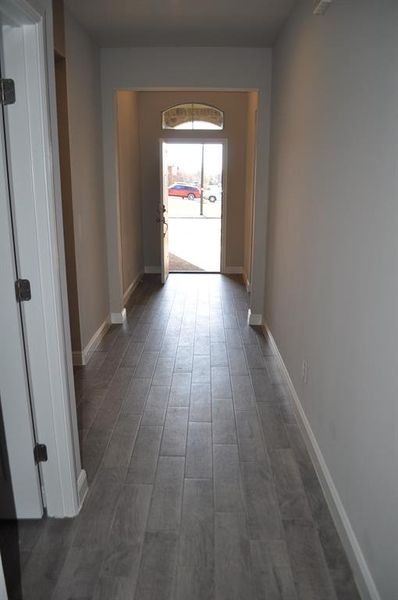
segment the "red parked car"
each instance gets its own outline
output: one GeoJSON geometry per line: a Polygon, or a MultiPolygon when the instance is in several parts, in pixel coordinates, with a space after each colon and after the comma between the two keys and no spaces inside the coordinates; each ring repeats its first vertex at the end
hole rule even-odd
{"type": "Polygon", "coordinates": [[[168,196],[177,196],[190,199],[188,200],[193,200],[201,197],[201,193],[200,189],[196,186],[191,185],[182,183],[175,183],[170,185],[168,189],[168,196]]]}

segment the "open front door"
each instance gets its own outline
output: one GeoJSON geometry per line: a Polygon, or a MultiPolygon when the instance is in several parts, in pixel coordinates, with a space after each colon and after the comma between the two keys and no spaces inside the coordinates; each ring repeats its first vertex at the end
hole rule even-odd
{"type": "Polygon", "coordinates": [[[168,277],[169,273],[169,259],[168,210],[168,182],[167,159],[167,145],[163,142],[160,143],[160,181],[161,185],[160,196],[160,200],[158,212],[158,221],[160,225],[161,270],[161,281],[164,285],[168,277]]]}

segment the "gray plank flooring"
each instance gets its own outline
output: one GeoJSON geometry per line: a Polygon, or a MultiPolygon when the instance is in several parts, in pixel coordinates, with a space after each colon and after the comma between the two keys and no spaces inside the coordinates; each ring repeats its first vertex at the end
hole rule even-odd
{"type": "Polygon", "coordinates": [[[163,288],[153,276],[146,277],[130,300],[126,324],[110,328],[87,367],[75,369],[75,380],[83,467],[88,473],[89,492],[80,515],[74,519],[56,520],[46,519],[36,524],[20,522],[20,549],[23,560],[23,600],[309,600],[359,600],[359,596],[349,566],[296,422],[286,383],[266,339],[259,330],[246,325],[247,295],[238,278],[215,275],[179,275],[172,275],[163,288]]]}

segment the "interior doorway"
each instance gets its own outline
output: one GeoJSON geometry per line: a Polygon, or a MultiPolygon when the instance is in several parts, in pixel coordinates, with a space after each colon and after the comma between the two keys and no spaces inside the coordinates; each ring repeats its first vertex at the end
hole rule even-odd
{"type": "Polygon", "coordinates": [[[163,142],[163,185],[168,188],[163,191],[163,198],[167,197],[169,272],[213,272],[217,273],[221,271],[223,202],[223,166],[224,144],[217,140],[216,142],[200,141],[190,142],[178,140],[163,142]]]}

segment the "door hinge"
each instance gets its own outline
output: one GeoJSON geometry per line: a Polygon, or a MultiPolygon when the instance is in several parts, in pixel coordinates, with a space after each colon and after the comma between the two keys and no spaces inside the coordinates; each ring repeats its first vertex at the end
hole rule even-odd
{"type": "Polygon", "coordinates": [[[16,100],[15,91],[15,85],[14,80],[10,79],[0,78],[0,102],[3,106],[7,105],[14,104],[16,100]]]}
{"type": "Polygon", "coordinates": [[[31,292],[30,281],[26,279],[19,279],[15,282],[15,286],[16,298],[18,302],[27,301],[31,300],[31,292]]]}
{"type": "Polygon", "coordinates": [[[47,449],[46,445],[42,444],[36,444],[34,448],[34,457],[36,464],[43,462],[47,462],[48,458],[47,449]]]}

